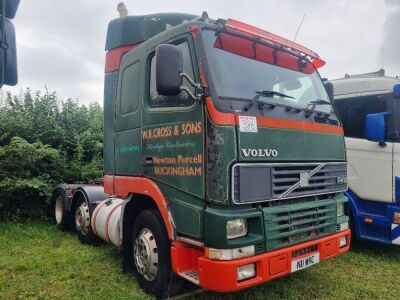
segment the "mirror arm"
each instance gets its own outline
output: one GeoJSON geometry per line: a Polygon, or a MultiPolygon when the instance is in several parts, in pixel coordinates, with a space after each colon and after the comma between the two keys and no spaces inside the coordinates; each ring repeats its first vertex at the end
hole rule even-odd
{"type": "Polygon", "coordinates": [[[197,97],[192,93],[188,87],[184,86],[180,86],[180,90],[183,91],[185,91],[192,99],[197,101],[197,97]]]}
{"type": "Polygon", "coordinates": [[[193,79],[186,73],[180,73],[180,76],[183,78],[187,79],[187,80],[191,86],[195,88],[195,94],[192,93],[188,87],[184,86],[180,86],[180,90],[184,91],[194,100],[200,102],[203,100],[204,94],[204,89],[201,85],[200,83],[195,83],[193,79]]]}
{"type": "Polygon", "coordinates": [[[198,88],[199,86],[199,84],[194,82],[194,80],[186,73],[180,73],[180,76],[183,78],[187,79],[191,86],[195,87],[193,88],[198,88]]]}

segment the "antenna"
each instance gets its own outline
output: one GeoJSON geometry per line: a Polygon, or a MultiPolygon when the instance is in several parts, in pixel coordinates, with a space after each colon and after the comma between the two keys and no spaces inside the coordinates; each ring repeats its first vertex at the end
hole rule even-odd
{"type": "Polygon", "coordinates": [[[384,26],[382,23],[381,28],[381,45],[382,43],[381,52],[381,61],[382,59],[381,64],[382,62],[381,67],[382,71],[384,68],[384,26]]]}
{"type": "Polygon", "coordinates": [[[293,41],[294,43],[296,39],[303,23],[304,19],[306,15],[307,14],[304,14],[299,25],[295,35],[293,39],[293,41]]]}

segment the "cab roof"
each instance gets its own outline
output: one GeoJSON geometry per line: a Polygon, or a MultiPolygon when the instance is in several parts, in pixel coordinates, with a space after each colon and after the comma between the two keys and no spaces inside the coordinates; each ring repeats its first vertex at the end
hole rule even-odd
{"type": "Polygon", "coordinates": [[[385,76],[384,70],[379,70],[378,72],[366,73],[367,74],[350,75],[346,74],[344,78],[336,79],[331,81],[334,86],[335,99],[339,99],[348,98],[359,96],[365,96],[381,94],[389,93],[393,92],[394,85],[399,84],[400,80],[398,77],[393,77],[385,76]]]}
{"type": "Polygon", "coordinates": [[[199,16],[179,13],[160,13],[158,14],[154,14],[139,16],[128,16],[115,19],[111,21],[108,26],[105,50],[107,51],[123,46],[142,43],[144,41],[166,30],[169,25],[173,27],[186,22],[193,20],[199,16]]]}
{"type": "Polygon", "coordinates": [[[162,13],[139,16],[128,16],[115,19],[110,22],[108,27],[105,50],[109,51],[122,46],[133,45],[139,44],[171,28],[180,27],[184,23],[191,25],[196,25],[220,28],[221,27],[228,31],[239,32],[244,35],[252,38],[256,41],[262,41],[267,43],[279,50],[288,51],[301,58],[309,59],[314,65],[317,68],[324,66],[325,62],[313,51],[301,45],[274,34],[262,29],[231,19],[224,20],[220,19],[215,21],[209,19],[207,13],[204,11],[201,17],[195,15],[178,13],[162,13]]]}

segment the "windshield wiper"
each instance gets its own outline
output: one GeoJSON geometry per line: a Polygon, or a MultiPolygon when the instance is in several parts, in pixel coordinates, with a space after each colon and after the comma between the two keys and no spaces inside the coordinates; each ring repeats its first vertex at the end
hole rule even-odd
{"type": "Polygon", "coordinates": [[[263,96],[278,96],[288,98],[294,99],[294,97],[275,91],[269,90],[265,90],[261,91],[257,91],[256,93],[263,96]]]}
{"type": "Polygon", "coordinates": [[[256,91],[256,96],[244,107],[244,111],[248,111],[255,103],[258,103],[263,106],[265,104],[267,104],[274,108],[276,104],[265,102],[258,99],[264,96],[265,97],[279,96],[282,97],[290,98],[294,99],[294,97],[275,91],[272,91],[264,90],[262,91],[256,91]]]}
{"type": "Polygon", "coordinates": [[[306,111],[306,116],[307,118],[311,116],[315,111],[317,105],[328,105],[333,106],[333,104],[329,101],[324,100],[320,99],[316,99],[318,100],[313,100],[309,102],[306,106],[305,113],[306,111]]]}

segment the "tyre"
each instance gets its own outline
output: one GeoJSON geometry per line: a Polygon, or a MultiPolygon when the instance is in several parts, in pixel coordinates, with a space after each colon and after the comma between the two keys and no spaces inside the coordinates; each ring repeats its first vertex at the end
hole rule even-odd
{"type": "Polygon", "coordinates": [[[134,266],[133,270],[141,287],[146,293],[154,295],[159,299],[163,299],[177,294],[181,289],[184,281],[172,271],[170,248],[171,244],[167,234],[167,232],[160,214],[155,210],[144,210],[138,216],[133,227],[132,238],[133,258],[134,266]]]}
{"type": "Polygon", "coordinates": [[[352,244],[357,241],[356,235],[356,231],[354,218],[352,213],[350,209],[349,210],[349,226],[351,233],[351,242],[352,244]]]}
{"type": "Polygon", "coordinates": [[[60,191],[56,193],[53,203],[53,219],[58,228],[64,231],[68,229],[69,229],[69,216],[67,210],[66,212],[65,204],[63,200],[63,196],[60,191]]]}
{"type": "Polygon", "coordinates": [[[91,227],[91,215],[89,207],[87,202],[83,198],[79,198],[76,206],[75,215],[75,228],[78,234],[79,240],[84,244],[97,244],[98,240],[91,227]]]}

